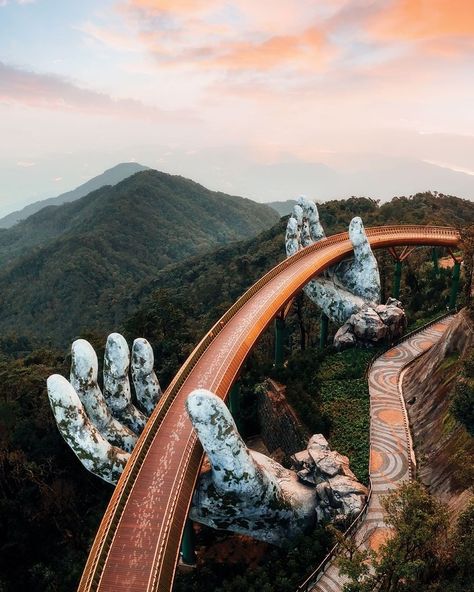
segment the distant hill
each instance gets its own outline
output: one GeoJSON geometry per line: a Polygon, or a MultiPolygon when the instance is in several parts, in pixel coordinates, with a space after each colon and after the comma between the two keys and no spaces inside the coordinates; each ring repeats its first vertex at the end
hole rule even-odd
{"type": "Polygon", "coordinates": [[[115,185],[131,175],[149,168],[137,163],[131,162],[129,163],[121,163],[107,170],[73,190],[64,193],[56,197],[40,200],[26,206],[22,209],[11,213],[0,219],[0,228],[9,228],[45,207],[52,205],[60,205],[77,200],[95,190],[107,185],[115,185]]]}
{"type": "MultiPolygon", "coordinates": [[[[107,186],[71,203],[43,209],[15,227],[0,233],[0,252],[8,251],[9,239],[14,240],[15,250],[24,254],[10,257],[0,270],[0,333],[11,331],[24,335],[35,335],[55,343],[68,343],[81,329],[105,326],[109,319],[111,328],[117,322],[116,311],[118,301],[125,310],[133,311],[138,304],[131,299],[138,282],[152,280],[160,269],[171,263],[233,241],[251,237],[278,221],[278,215],[270,208],[247,199],[210,191],[198,184],[181,177],[149,170],[133,175],[113,187],[107,186]]],[[[217,283],[212,289],[219,291],[221,287],[217,283]]]]}
{"type": "Polygon", "coordinates": [[[296,200],[288,200],[284,201],[280,201],[270,202],[265,204],[277,211],[280,216],[285,216],[291,214],[295,205],[297,204],[296,200]]]}

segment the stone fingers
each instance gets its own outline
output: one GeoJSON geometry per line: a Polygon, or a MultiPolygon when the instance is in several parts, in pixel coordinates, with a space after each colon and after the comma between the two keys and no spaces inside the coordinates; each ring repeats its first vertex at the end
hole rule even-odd
{"type": "Polygon", "coordinates": [[[47,387],[50,403],[57,425],[62,436],[84,466],[95,475],[112,484],[116,483],[130,455],[116,446],[112,446],[101,434],[89,419],[73,386],[63,377],[59,375],[51,375],[47,381],[47,387]]]}
{"type": "Polygon", "coordinates": [[[360,297],[367,303],[372,303],[379,304],[381,296],[380,277],[377,261],[370,246],[362,221],[360,217],[356,217],[351,220],[349,227],[349,237],[353,246],[354,252],[354,256],[350,259],[343,261],[334,268],[334,281],[343,287],[347,290],[360,297]]]}
{"type": "Polygon", "coordinates": [[[97,382],[98,364],[97,356],[90,343],[82,339],[74,341],[71,348],[71,364],[70,381],[84,407],[89,419],[104,437],[112,444],[128,452],[132,451],[137,440],[137,435],[128,428],[124,426],[112,416],[97,382]]]}
{"type": "Polygon", "coordinates": [[[148,417],[152,412],[161,397],[162,393],[158,380],[154,371],[154,357],[153,350],[149,342],[146,339],[140,338],[134,341],[132,348],[131,370],[137,401],[148,417]]]}
{"type": "Polygon", "coordinates": [[[204,389],[193,390],[186,400],[186,408],[191,421],[212,466],[212,480],[216,489],[225,492],[233,492],[252,496],[257,496],[265,491],[268,486],[268,481],[263,471],[255,462],[237,430],[235,423],[226,405],[219,397],[204,389]]]}
{"type": "Polygon", "coordinates": [[[316,204],[301,195],[293,209],[293,213],[288,221],[285,240],[287,256],[291,256],[299,250],[324,238],[325,234],[319,219],[319,215],[316,204]]]}
{"type": "MultiPolygon", "coordinates": [[[[321,239],[325,238],[325,233],[320,221],[317,206],[314,201],[308,200],[305,196],[301,196],[296,203],[302,208],[303,216],[303,220],[306,225],[309,237],[307,240],[307,244],[320,241],[321,239]]],[[[307,246],[305,243],[303,246],[307,246]]]]}
{"type": "Polygon", "coordinates": [[[108,336],[104,358],[104,395],[113,416],[137,434],[141,433],[147,421],[147,417],[132,404],[130,384],[128,374],[130,362],[130,354],[128,345],[123,336],[117,333],[113,333],[108,336]]]}
{"type": "Polygon", "coordinates": [[[286,230],[285,241],[286,251],[287,257],[294,255],[300,249],[299,242],[298,226],[296,218],[290,217],[288,221],[286,230]]]}

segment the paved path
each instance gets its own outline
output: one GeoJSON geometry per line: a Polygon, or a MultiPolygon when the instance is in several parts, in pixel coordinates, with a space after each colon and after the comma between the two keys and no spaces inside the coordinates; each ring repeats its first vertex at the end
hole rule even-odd
{"type": "MultiPolygon", "coordinates": [[[[370,411],[371,416],[370,439],[370,475],[372,487],[372,493],[366,518],[357,532],[356,537],[362,547],[369,547],[375,550],[383,543],[389,531],[385,524],[380,502],[381,497],[410,478],[415,465],[413,449],[404,407],[399,388],[400,380],[404,369],[409,363],[435,344],[439,339],[453,318],[448,317],[408,339],[379,357],[372,366],[369,377],[370,411]]],[[[319,592],[341,592],[344,582],[333,561],[312,590],[319,592]]]]}

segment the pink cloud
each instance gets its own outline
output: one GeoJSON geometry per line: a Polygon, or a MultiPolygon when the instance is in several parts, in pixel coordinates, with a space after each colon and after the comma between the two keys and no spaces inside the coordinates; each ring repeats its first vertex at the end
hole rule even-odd
{"type": "Polygon", "coordinates": [[[56,75],[35,73],[30,71],[10,66],[0,62],[0,103],[11,104],[22,104],[29,107],[68,111],[77,111],[85,113],[114,116],[126,115],[133,118],[146,118],[162,120],[173,117],[174,114],[181,119],[187,115],[180,113],[168,112],[133,99],[114,98],[106,94],[82,88],[67,80],[56,75]]]}

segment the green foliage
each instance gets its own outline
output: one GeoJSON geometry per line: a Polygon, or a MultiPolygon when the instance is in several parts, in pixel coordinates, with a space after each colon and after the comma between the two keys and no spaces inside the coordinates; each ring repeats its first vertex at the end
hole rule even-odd
{"type": "Polygon", "coordinates": [[[374,354],[374,350],[355,348],[341,352],[331,350],[307,349],[302,352],[294,352],[289,359],[285,368],[272,370],[271,374],[278,380],[287,385],[287,398],[310,433],[322,433],[327,437],[332,448],[349,457],[352,470],[363,483],[368,484],[369,436],[369,396],[367,382],[364,376],[368,365],[374,354]]]}
{"type": "Polygon", "coordinates": [[[311,534],[304,536],[290,547],[280,549],[276,548],[269,549],[261,563],[256,568],[250,568],[243,564],[213,563],[207,562],[203,565],[198,565],[197,569],[191,574],[179,574],[175,581],[173,588],[173,592],[207,592],[211,590],[215,592],[291,592],[312,572],[312,566],[317,565],[325,556],[331,544],[332,540],[325,529],[317,529],[311,534]]]}
{"type": "Polygon", "coordinates": [[[323,359],[318,370],[318,378],[322,381],[338,381],[348,379],[354,379],[359,378],[365,374],[368,365],[378,350],[374,349],[365,349],[353,348],[340,352],[335,352],[323,359]]]}
{"type": "Polygon", "coordinates": [[[21,360],[7,359],[0,361],[0,588],[3,592],[15,592],[19,590],[66,592],[76,588],[90,544],[112,489],[81,468],[76,458],[62,440],[55,425],[46,394],[45,381],[50,374],[56,372],[66,373],[66,366],[62,357],[53,351],[39,350],[21,360]]]}
{"type": "Polygon", "coordinates": [[[64,345],[86,328],[110,332],[136,308],[135,293],[140,282],[151,283],[160,269],[172,263],[230,242],[254,236],[277,221],[278,215],[269,208],[246,199],[213,192],[187,179],[149,170],[132,176],[113,187],[106,186],[74,202],[42,210],[9,230],[0,230],[0,291],[2,295],[2,313],[0,317],[0,332],[15,330],[22,335],[42,334],[43,344],[49,340],[56,345],[64,345]]]}
{"type": "Polygon", "coordinates": [[[463,362],[463,367],[462,374],[457,380],[453,397],[451,403],[451,411],[454,416],[466,429],[471,436],[474,436],[474,350],[472,350],[463,362]]]}
{"type": "Polygon", "coordinates": [[[429,494],[421,484],[416,482],[405,483],[384,498],[382,504],[386,513],[386,522],[393,530],[378,552],[356,550],[350,541],[346,543],[349,552],[339,560],[340,570],[348,576],[350,582],[344,586],[344,592],[371,592],[375,590],[382,592],[417,592],[421,590],[436,592],[464,592],[473,590],[474,579],[469,566],[472,559],[474,536],[474,504],[472,503],[453,528],[449,530],[450,520],[446,507],[429,494]]]}
{"type": "Polygon", "coordinates": [[[343,379],[322,382],[320,395],[321,399],[321,413],[329,419],[329,440],[331,448],[349,457],[351,468],[360,481],[368,485],[369,480],[368,463],[370,442],[369,438],[370,418],[368,385],[366,379],[343,379]]]}

